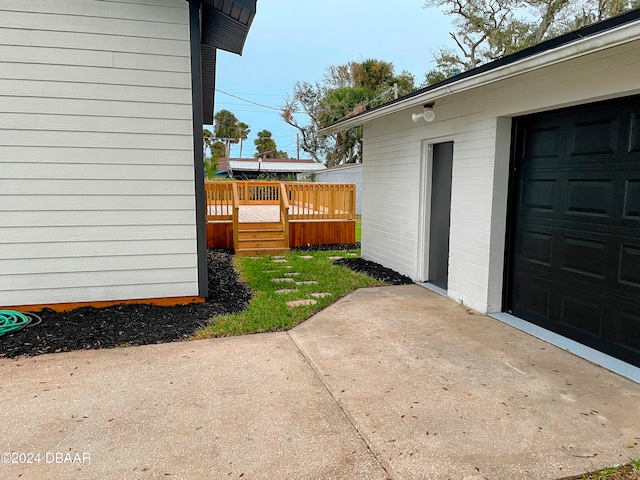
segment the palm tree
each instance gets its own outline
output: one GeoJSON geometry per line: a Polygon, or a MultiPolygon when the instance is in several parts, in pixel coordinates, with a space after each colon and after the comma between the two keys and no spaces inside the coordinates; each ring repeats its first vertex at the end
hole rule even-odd
{"type": "Polygon", "coordinates": [[[226,157],[230,157],[230,146],[239,142],[238,133],[238,128],[239,122],[235,115],[230,110],[222,109],[214,115],[214,134],[216,138],[224,142],[226,149],[226,157]]]}
{"type": "Polygon", "coordinates": [[[243,122],[239,122],[237,126],[239,142],[240,142],[240,152],[239,157],[242,158],[242,151],[243,141],[247,140],[248,136],[250,132],[250,126],[247,124],[243,122]]]}
{"type": "Polygon", "coordinates": [[[257,138],[253,141],[256,147],[256,153],[253,155],[258,158],[277,158],[277,149],[276,144],[272,137],[272,133],[267,130],[263,130],[257,134],[257,138]]]}

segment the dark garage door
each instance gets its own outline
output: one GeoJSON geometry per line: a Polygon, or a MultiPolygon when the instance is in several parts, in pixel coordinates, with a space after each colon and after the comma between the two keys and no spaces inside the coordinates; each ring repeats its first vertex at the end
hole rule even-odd
{"type": "Polygon", "coordinates": [[[629,98],[519,118],[514,123],[514,149],[506,300],[507,310],[519,317],[640,367],[640,97],[629,98]]]}

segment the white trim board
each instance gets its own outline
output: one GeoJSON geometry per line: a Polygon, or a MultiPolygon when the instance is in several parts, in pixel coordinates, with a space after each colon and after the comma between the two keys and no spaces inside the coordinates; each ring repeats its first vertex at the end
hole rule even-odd
{"type": "Polygon", "coordinates": [[[487,315],[497,320],[507,324],[515,328],[547,342],[604,368],[627,378],[635,382],[640,384],[640,368],[634,366],[596,350],[531,323],[507,313],[503,312],[499,313],[491,313],[487,315]]]}

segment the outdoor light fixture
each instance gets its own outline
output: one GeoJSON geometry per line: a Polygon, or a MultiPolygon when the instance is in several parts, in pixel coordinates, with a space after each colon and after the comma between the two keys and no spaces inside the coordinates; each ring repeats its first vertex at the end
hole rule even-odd
{"type": "Polygon", "coordinates": [[[413,122],[416,123],[422,118],[425,122],[429,123],[435,120],[436,116],[432,105],[428,105],[423,107],[423,112],[418,114],[419,113],[414,113],[411,117],[413,122]]]}

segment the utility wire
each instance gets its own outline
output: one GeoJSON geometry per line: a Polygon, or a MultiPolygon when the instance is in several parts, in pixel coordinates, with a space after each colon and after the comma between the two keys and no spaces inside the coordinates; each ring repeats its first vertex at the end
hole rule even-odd
{"type": "Polygon", "coordinates": [[[240,100],[244,102],[250,103],[255,105],[273,110],[280,112],[282,110],[281,109],[249,100],[222,90],[216,88],[216,91],[229,96],[240,100]]]}

